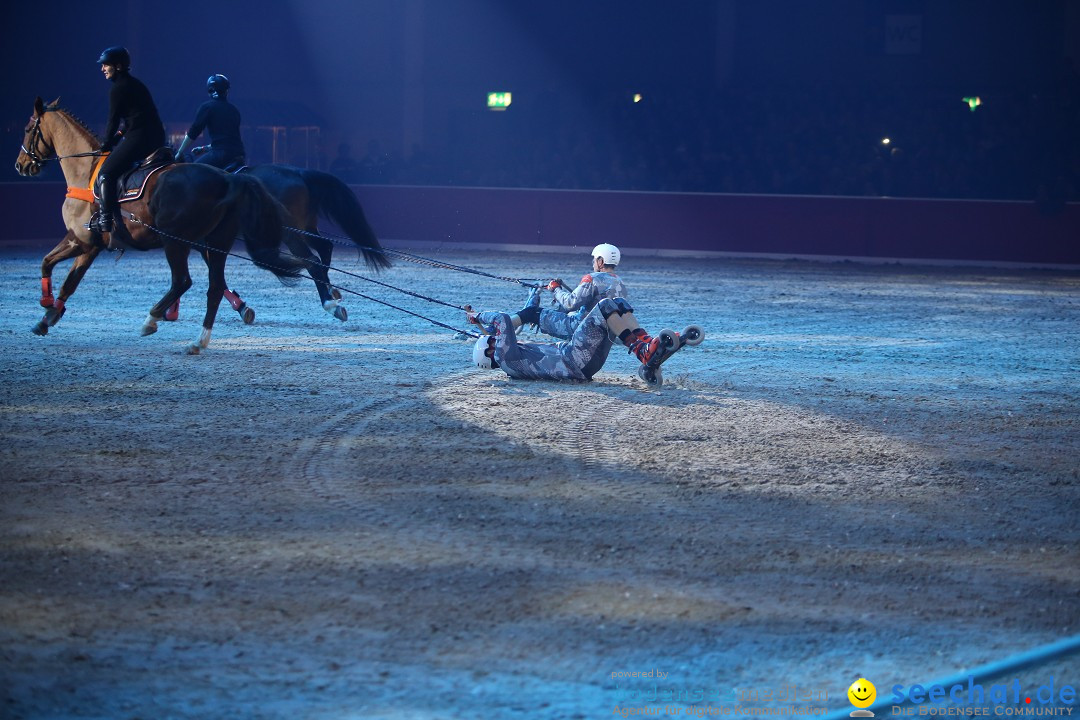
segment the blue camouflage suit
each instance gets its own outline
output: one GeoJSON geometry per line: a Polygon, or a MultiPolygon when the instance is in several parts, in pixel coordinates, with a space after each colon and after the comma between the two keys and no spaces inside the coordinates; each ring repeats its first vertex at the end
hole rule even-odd
{"type": "Polygon", "coordinates": [[[602,298],[576,326],[569,340],[555,343],[526,343],[518,342],[510,314],[487,311],[479,313],[476,318],[480,323],[493,329],[495,336],[494,359],[510,377],[519,379],[588,380],[602,368],[612,347],[614,339],[606,323],[606,317],[613,313],[633,312],[628,302],[621,298],[616,299],[602,298]]]}
{"type": "Polygon", "coordinates": [[[577,288],[572,291],[560,286],[554,290],[555,300],[561,308],[541,310],[538,326],[541,331],[553,337],[568,339],[572,337],[578,325],[597,304],[602,299],[626,298],[628,293],[625,283],[616,274],[607,272],[594,272],[584,276],[577,288]]]}

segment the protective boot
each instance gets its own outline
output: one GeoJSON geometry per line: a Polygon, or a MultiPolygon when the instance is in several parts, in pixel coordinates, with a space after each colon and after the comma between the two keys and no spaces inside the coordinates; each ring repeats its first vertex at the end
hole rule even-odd
{"type": "Polygon", "coordinates": [[[173,322],[178,320],[179,312],[179,298],[166,310],[163,320],[173,322]]]}
{"type": "Polygon", "coordinates": [[[630,332],[628,336],[623,340],[629,349],[629,353],[635,355],[642,364],[647,364],[656,352],[659,346],[659,340],[648,335],[644,329],[640,328],[636,328],[630,332]]]}

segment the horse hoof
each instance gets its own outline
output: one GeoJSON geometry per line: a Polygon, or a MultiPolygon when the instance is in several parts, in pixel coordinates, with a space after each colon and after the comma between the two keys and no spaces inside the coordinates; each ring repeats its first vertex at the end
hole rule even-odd
{"type": "Polygon", "coordinates": [[[333,316],[337,319],[343,322],[347,321],[348,317],[347,311],[344,306],[339,305],[335,307],[333,312],[333,316]]]}
{"type": "Polygon", "coordinates": [[[255,312],[251,307],[246,307],[241,311],[241,316],[244,324],[249,325],[253,324],[255,320],[255,312]]]}
{"type": "Polygon", "coordinates": [[[35,326],[32,327],[32,331],[35,335],[42,336],[47,335],[49,327],[44,319],[38,322],[35,326]]]}
{"type": "Polygon", "coordinates": [[[193,343],[187,347],[185,351],[187,355],[199,355],[201,351],[201,346],[197,343],[193,343]]]}
{"type": "Polygon", "coordinates": [[[156,324],[144,324],[141,329],[141,335],[145,337],[153,334],[157,332],[158,328],[156,324]]]}

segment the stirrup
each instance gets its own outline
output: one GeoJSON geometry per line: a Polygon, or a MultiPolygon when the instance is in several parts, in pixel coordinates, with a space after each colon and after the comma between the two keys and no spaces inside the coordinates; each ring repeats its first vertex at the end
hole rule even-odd
{"type": "Polygon", "coordinates": [[[112,233],[114,229],[114,223],[112,214],[99,211],[93,214],[89,222],[84,225],[86,229],[102,233],[112,233]]]}

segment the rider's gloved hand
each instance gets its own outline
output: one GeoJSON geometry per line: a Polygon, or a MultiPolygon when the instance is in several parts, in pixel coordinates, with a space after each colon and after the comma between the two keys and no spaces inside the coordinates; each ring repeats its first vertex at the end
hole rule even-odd
{"type": "Polygon", "coordinates": [[[563,281],[560,279],[552,279],[549,283],[547,287],[548,290],[553,291],[560,287],[564,285],[563,281]]]}

